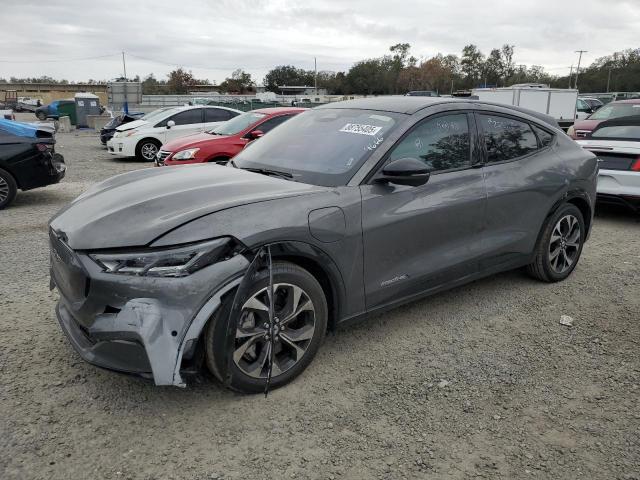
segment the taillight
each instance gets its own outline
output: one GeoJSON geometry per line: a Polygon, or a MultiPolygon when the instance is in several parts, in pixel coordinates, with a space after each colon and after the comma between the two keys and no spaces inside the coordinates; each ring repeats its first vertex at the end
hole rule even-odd
{"type": "Polygon", "coordinates": [[[631,170],[633,171],[640,172],[640,156],[638,156],[633,164],[632,163],[631,170]]]}

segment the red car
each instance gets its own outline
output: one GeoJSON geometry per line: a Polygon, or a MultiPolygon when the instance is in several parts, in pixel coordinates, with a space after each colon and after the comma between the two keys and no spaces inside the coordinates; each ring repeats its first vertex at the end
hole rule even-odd
{"type": "Polygon", "coordinates": [[[603,121],[621,117],[636,116],[640,115],[640,99],[631,99],[612,102],[605,105],[592,114],[587,118],[583,120],[578,120],[567,131],[568,135],[574,139],[584,138],[589,134],[603,121]]]}
{"type": "Polygon", "coordinates": [[[162,145],[155,162],[157,166],[213,162],[221,164],[225,164],[245,147],[251,141],[265,134],[285,121],[306,110],[306,108],[281,107],[259,109],[244,113],[226,122],[207,132],[182,137],[162,145]]]}

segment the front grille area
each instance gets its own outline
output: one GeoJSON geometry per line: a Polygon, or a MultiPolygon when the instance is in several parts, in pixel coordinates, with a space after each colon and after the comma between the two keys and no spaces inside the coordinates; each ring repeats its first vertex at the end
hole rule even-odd
{"type": "Polygon", "coordinates": [[[159,163],[163,163],[166,158],[170,156],[172,152],[161,150],[160,150],[157,155],[157,159],[159,163]]]}
{"type": "Polygon", "coordinates": [[[600,169],[613,170],[630,170],[637,156],[635,155],[627,155],[618,153],[593,151],[598,156],[599,166],[600,169]]]}
{"type": "Polygon", "coordinates": [[[585,138],[591,132],[587,130],[576,130],[575,133],[576,137],[581,138],[585,138]]]}

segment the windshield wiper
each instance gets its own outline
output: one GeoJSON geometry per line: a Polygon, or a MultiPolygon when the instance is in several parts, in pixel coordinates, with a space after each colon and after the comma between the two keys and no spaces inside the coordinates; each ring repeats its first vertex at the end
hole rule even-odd
{"type": "Polygon", "coordinates": [[[291,173],[274,170],[261,168],[244,168],[244,170],[250,171],[256,173],[283,178],[289,180],[293,179],[293,175],[291,173]]]}

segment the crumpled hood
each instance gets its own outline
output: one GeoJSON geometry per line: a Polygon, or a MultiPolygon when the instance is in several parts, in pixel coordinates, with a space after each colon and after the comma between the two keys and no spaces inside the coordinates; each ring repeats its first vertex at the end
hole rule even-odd
{"type": "Polygon", "coordinates": [[[147,245],[160,236],[177,227],[204,215],[237,206],[279,198],[291,197],[325,191],[326,188],[290,181],[233,168],[209,164],[183,166],[175,168],[148,168],[116,176],[93,186],[52,218],[50,225],[57,232],[63,232],[70,248],[83,250],[141,246],[147,245]]]}
{"type": "Polygon", "coordinates": [[[143,120],[136,120],[134,121],[119,125],[116,129],[118,131],[125,131],[148,125],[148,122],[143,120]]]}
{"type": "Polygon", "coordinates": [[[169,142],[162,145],[162,151],[175,152],[181,150],[202,146],[202,144],[214,144],[219,141],[229,138],[228,136],[214,135],[206,133],[196,133],[196,134],[184,136],[169,142]]]}

